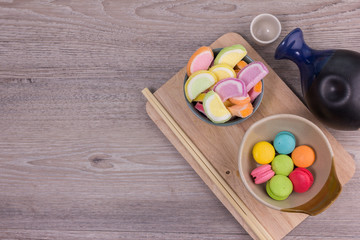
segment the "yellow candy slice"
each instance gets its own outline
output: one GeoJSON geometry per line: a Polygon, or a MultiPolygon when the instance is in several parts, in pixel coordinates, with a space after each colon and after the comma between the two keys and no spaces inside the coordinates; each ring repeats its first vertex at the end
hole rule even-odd
{"type": "Polygon", "coordinates": [[[236,78],[236,74],[233,68],[232,69],[229,65],[222,63],[224,64],[219,64],[214,66],[209,69],[209,71],[213,73],[217,76],[218,80],[219,81],[223,79],[230,78],[236,78]]]}
{"type": "Polygon", "coordinates": [[[202,102],[206,94],[207,93],[202,93],[198,95],[193,101],[200,102],[202,102]]]}
{"type": "Polygon", "coordinates": [[[234,66],[246,56],[247,52],[245,48],[241,45],[239,44],[237,44],[232,46],[223,48],[216,57],[214,61],[214,65],[217,65],[223,63],[227,64],[231,67],[234,68],[234,66]]]}
{"type": "Polygon", "coordinates": [[[206,115],[212,122],[217,123],[223,123],[229,120],[232,116],[228,109],[225,106],[218,94],[213,91],[209,91],[206,95],[203,101],[203,105],[206,115]]]}

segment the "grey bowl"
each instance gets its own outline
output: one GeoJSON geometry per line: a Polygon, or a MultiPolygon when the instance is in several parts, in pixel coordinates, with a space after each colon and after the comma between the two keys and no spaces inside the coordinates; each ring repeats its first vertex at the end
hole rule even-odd
{"type": "MultiPolygon", "coordinates": [[[[199,118],[205,122],[213,125],[220,126],[229,126],[240,123],[251,117],[256,111],[258,108],[262,100],[264,92],[264,88],[263,86],[262,91],[258,97],[254,100],[253,105],[254,109],[252,114],[245,118],[235,117],[232,118],[228,121],[224,123],[214,123],[203,114],[196,109],[195,106],[196,103],[189,103],[186,98],[185,89],[185,84],[188,78],[187,74],[185,74],[184,80],[183,91],[185,100],[191,111],[199,118]]],[[[250,63],[254,61],[247,55],[242,59],[247,63],[250,63]]],[[[217,49],[213,49],[214,57],[220,52],[222,48],[215,48],[217,49]]],[[[261,80],[263,84],[264,87],[263,79],[261,80]]]]}

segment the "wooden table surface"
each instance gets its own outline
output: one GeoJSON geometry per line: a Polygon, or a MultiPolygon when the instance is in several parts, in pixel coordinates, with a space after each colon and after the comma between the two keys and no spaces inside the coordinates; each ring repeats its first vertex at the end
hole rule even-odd
{"type": "MultiPolygon", "coordinates": [[[[360,52],[360,3],[356,1],[231,1],[133,1],[97,0],[83,1],[60,0],[56,1],[0,0],[0,239],[217,239],[249,239],[251,238],[207,187],[146,114],[145,101],[140,91],[146,86],[155,91],[183,67],[193,52],[202,45],[209,45],[226,32],[238,32],[245,38],[295,93],[301,98],[299,75],[296,65],[289,61],[276,61],[273,57],[276,46],[285,35],[295,27],[302,28],[307,44],[316,49],[346,48],[360,52]],[[275,43],[261,47],[255,44],[250,35],[249,26],[253,17],[264,12],[273,13],[281,21],[283,28],[280,38],[275,43]]],[[[360,173],[358,169],[334,204],[322,214],[308,218],[291,232],[285,239],[348,239],[360,237],[360,173]]],[[[347,132],[328,129],[355,159],[358,168],[360,163],[360,131],[347,132]]]]}

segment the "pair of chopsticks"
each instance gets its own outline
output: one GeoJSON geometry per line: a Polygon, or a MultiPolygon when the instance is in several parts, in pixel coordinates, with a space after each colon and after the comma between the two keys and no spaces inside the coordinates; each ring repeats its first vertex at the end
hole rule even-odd
{"type": "Polygon", "coordinates": [[[142,90],[142,92],[152,106],[164,121],[170,129],[180,141],[189,152],[199,165],[214,183],[221,192],[228,200],[230,203],[241,216],[242,218],[251,229],[254,233],[259,239],[273,239],[271,236],[256,218],[245,204],[231,188],[227,183],[202,153],[190,139],[156,98],[149,90],[150,89],[146,88],[142,90]]]}

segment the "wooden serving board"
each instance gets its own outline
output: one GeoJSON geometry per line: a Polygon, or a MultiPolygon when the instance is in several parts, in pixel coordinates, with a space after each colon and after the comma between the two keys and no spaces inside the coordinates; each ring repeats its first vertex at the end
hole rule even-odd
{"type": "MultiPolygon", "coordinates": [[[[305,106],[261,57],[238,33],[227,33],[210,45],[214,49],[241,43],[247,50],[250,57],[255,60],[263,62],[269,68],[269,73],[264,80],[264,95],[261,105],[251,118],[237,125],[221,127],[205,123],[194,115],[188,107],[183,94],[183,82],[186,71],[185,67],[182,69],[154,93],[155,96],[182,129],[234,191],[252,212],[257,219],[274,239],[281,239],[306,218],[307,214],[281,212],[265,206],[256,200],[246,189],[239,176],[238,167],[238,150],[245,131],[255,122],[269,115],[284,113],[295,114],[306,118],[312,121],[321,128],[329,140],[335,153],[335,166],[339,180],[342,185],[349,181],[355,171],[355,164],[353,159],[326,129],[309,111],[305,106]]],[[[244,228],[253,238],[257,237],[241,216],[222,193],[169,128],[148,101],[146,107],[147,113],[159,128],[213,192],[244,228]]]]}

